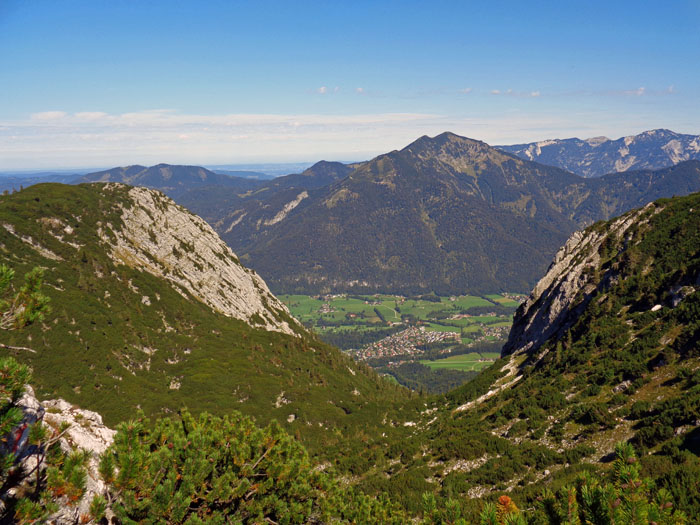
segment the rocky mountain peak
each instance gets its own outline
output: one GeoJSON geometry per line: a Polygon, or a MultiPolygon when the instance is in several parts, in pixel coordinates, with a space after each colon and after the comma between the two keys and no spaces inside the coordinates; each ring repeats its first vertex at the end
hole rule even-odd
{"type": "Polygon", "coordinates": [[[483,153],[492,149],[489,145],[484,142],[477,140],[457,135],[451,132],[444,132],[434,137],[423,136],[401,150],[401,152],[411,153],[420,157],[428,155],[442,154],[452,156],[462,156],[477,153],[483,153]]]}
{"type": "Polygon", "coordinates": [[[562,168],[585,177],[597,177],[610,173],[646,169],[658,169],[671,166],[687,160],[700,159],[700,136],[677,133],[667,129],[653,129],[634,135],[625,136],[614,140],[603,137],[598,137],[582,140],[577,138],[548,140],[532,143],[497,147],[502,150],[516,155],[521,158],[562,168]]]}

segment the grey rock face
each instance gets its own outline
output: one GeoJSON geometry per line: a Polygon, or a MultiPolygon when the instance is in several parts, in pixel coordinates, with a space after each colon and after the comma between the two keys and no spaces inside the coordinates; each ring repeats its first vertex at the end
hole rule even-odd
{"type": "MultiPolygon", "coordinates": [[[[70,505],[65,497],[58,498],[59,510],[48,518],[48,522],[57,525],[71,525],[80,522],[81,516],[89,515],[90,505],[95,495],[104,495],[106,486],[98,474],[99,457],[113,442],[115,431],[106,427],[98,413],[80,409],[61,399],[39,402],[31,386],[27,385],[23,395],[18,401],[16,406],[22,411],[23,419],[9,435],[8,440],[3,446],[16,455],[17,467],[22,469],[28,477],[25,482],[32,483],[35,478],[41,450],[27,442],[31,425],[46,424],[56,436],[60,436],[59,444],[64,451],[82,450],[90,454],[87,467],[86,489],[82,499],[70,505]],[[67,425],[67,430],[60,430],[67,425]]],[[[12,496],[20,487],[15,487],[2,496],[12,496]]],[[[40,464],[40,470],[45,469],[45,464],[40,464]]]]}
{"type": "MultiPolygon", "coordinates": [[[[622,239],[629,228],[638,221],[641,215],[655,205],[651,204],[643,208],[628,213],[615,220],[603,233],[593,229],[575,232],[558,252],[553,262],[545,275],[536,285],[526,302],[521,305],[516,313],[508,340],[502,351],[503,355],[526,353],[534,354],[544,342],[568,328],[587,304],[600,282],[589,269],[597,269],[600,261],[599,250],[606,237],[613,236],[618,240],[622,239]]],[[[603,276],[603,281],[616,278],[611,273],[603,276]]]]}
{"type": "Polygon", "coordinates": [[[74,406],[62,399],[46,401],[42,404],[46,407],[44,422],[54,429],[60,429],[62,425],[69,425],[60,441],[61,448],[67,452],[76,449],[89,452],[90,456],[87,466],[87,475],[85,492],[82,498],[74,505],[62,505],[58,512],[51,516],[50,520],[57,525],[76,523],[83,515],[89,515],[90,505],[95,495],[104,495],[107,487],[99,475],[99,457],[112,443],[116,432],[103,424],[101,415],[95,412],[84,410],[74,406]]]}
{"type": "MultiPolygon", "coordinates": [[[[293,319],[286,306],[271,293],[262,278],[253,271],[241,265],[236,256],[204,220],[181,207],[159,192],[141,187],[134,187],[129,190],[130,205],[122,208],[122,227],[105,224],[99,233],[103,242],[111,245],[111,257],[119,263],[140,269],[167,281],[183,296],[198,299],[216,311],[265,329],[293,334],[294,330],[287,320],[293,319]],[[114,237],[107,235],[108,228],[113,231],[114,237]]],[[[154,299],[144,296],[141,301],[148,306],[154,299]]]]}

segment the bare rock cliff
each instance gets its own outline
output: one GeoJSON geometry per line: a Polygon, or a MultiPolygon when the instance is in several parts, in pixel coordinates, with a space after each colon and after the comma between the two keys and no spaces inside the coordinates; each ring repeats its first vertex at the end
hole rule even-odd
{"type": "MultiPolygon", "coordinates": [[[[166,280],[183,296],[191,296],[224,315],[242,320],[254,326],[270,330],[293,334],[298,326],[291,327],[295,322],[284,304],[271,293],[262,278],[253,271],[241,265],[237,257],[204,220],[178,205],[160,192],[135,186],[128,191],[129,200],[122,206],[121,225],[103,224],[99,232],[102,241],[111,246],[111,256],[116,262],[134,267],[166,280]]],[[[154,299],[143,295],[142,302],[147,305],[154,299]]]]}
{"type": "MultiPolygon", "coordinates": [[[[552,337],[557,337],[570,327],[588,303],[597,288],[615,278],[614,272],[610,270],[603,275],[595,275],[600,263],[600,251],[604,242],[610,237],[618,241],[624,239],[629,228],[640,220],[640,217],[656,206],[649,204],[643,208],[629,212],[610,223],[603,231],[592,227],[584,231],[576,231],[558,252],[544,277],[537,283],[526,302],[521,305],[516,313],[508,340],[502,351],[502,355],[529,353],[534,354],[545,341],[552,337]]],[[[654,211],[658,213],[662,209],[657,207],[654,211]]]]}

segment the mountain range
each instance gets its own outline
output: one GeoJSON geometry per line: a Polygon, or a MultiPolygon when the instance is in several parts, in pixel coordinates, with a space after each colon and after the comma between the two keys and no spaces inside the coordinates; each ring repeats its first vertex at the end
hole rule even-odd
{"type": "MultiPolygon", "coordinates": [[[[700,190],[699,161],[689,160],[667,168],[633,170],[591,178],[582,177],[565,170],[524,159],[477,141],[446,132],[433,138],[423,137],[406,147],[355,165],[321,161],[300,173],[264,180],[220,174],[197,166],[127,166],[84,175],[70,182],[116,182],[158,189],[207,220],[248,266],[258,270],[276,293],[312,293],[342,291],[365,293],[385,292],[410,294],[434,291],[441,294],[484,293],[499,291],[527,291],[544,270],[557,249],[574,230],[660,198],[700,190]]],[[[652,144],[659,140],[680,141],[689,152],[696,139],[657,129],[627,140],[639,165],[655,165],[652,144]]],[[[596,145],[584,162],[589,166],[610,161],[610,144],[593,141],[596,145]]],[[[566,139],[563,144],[577,143],[578,139],[566,139]]]]}
{"type": "Polygon", "coordinates": [[[588,179],[557,168],[522,159],[480,142],[446,132],[433,138],[423,137],[404,148],[352,166],[321,162],[299,175],[280,178],[246,193],[212,187],[181,194],[179,202],[205,218],[248,265],[260,272],[276,293],[315,293],[336,291],[414,293],[433,291],[440,294],[528,290],[542,273],[558,248],[574,230],[665,196],[680,195],[700,190],[700,161],[689,161],[657,171],[641,170],[588,179]]]}
{"type": "Polygon", "coordinates": [[[649,169],[653,170],[671,166],[687,160],[700,160],[700,136],[676,133],[666,129],[654,129],[636,135],[623,137],[613,140],[606,137],[598,137],[582,140],[577,138],[544,140],[539,142],[496,147],[524,159],[562,168],[585,177],[598,177],[609,173],[633,170],[649,169]]]}

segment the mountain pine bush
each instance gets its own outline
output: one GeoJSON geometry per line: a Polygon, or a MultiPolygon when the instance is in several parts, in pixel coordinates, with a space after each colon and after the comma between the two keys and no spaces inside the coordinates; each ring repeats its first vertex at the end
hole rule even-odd
{"type": "Polygon", "coordinates": [[[612,466],[609,481],[604,482],[589,473],[582,474],[575,485],[565,486],[556,492],[546,490],[538,499],[538,506],[534,513],[526,513],[519,510],[508,496],[500,496],[498,504],[486,503],[480,515],[482,525],[536,524],[541,525],[639,525],[643,524],[668,525],[682,525],[688,523],[686,515],[682,512],[674,509],[673,499],[670,492],[663,488],[656,490],[653,482],[648,478],[641,478],[639,465],[633,446],[627,443],[619,443],[616,448],[616,458],[612,466]]]}
{"type": "Polygon", "coordinates": [[[305,449],[275,422],[259,429],[250,418],[236,412],[221,418],[203,412],[196,418],[184,409],[177,418],[161,418],[153,424],[143,417],[119,425],[113,446],[103,455],[100,465],[100,473],[110,486],[113,511],[123,523],[297,523],[343,521],[362,523],[403,523],[403,515],[384,498],[374,499],[340,486],[337,481],[313,466],[305,449]]]}

